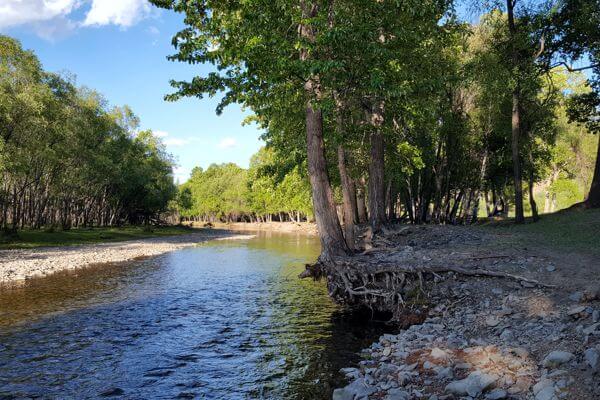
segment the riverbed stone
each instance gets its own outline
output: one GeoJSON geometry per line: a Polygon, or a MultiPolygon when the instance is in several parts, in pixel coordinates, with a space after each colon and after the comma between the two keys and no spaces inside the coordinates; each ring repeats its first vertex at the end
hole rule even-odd
{"type": "Polygon", "coordinates": [[[383,398],[386,400],[409,400],[410,398],[410,393],[404,390],[397,388],[392,389],[388,390],[386,396],[383,398]]]}
{"type": "Polygon", "coordinates": [[[574,358],[573,354],[566,351],[556,350],[549,353],[543,360],[542,365],[547,368],[554,368],[566,363],[570,361],[574,358]]]}
{"type": "Polygon", "coordinates": [[[491,390],[485,397],[486,400],[499,400],[506,399],[508,395],[507,391],[503,389],[497,389],[491,390]]]}
{"type": "Polygon", "coordinates": [[[584,352],[584,356],[586,364],[594,371],[597,371],[599,368],[600,353],[597,349],[593,348],[589,348],[584,352]]]}
{"type": "Polygon", "coordinates": [[[450,393],[461,396],[468,395],[472,397],[476,397],[489,388],[497,381],[497,377],[480,371],[474,371],[464,379],[451,382],[446,386],[445,390],[450,393]]]}
{"type": "Polygon", "coordinates": [[[572,317],[574,318],[578,318],[585,312],[586,308],[586,306],[580,305],[579,306],[575,306],[568,309],[567,314],[572,317]]]}
{"type": "Polygon", "coordinates": [[[344,388],[334,390],[333,395],[333,400],[358,400],[367,399],[369,395],[377,391],[376,387],[366,384],[365,379],[361,378],[355,380],[344,388]]]}

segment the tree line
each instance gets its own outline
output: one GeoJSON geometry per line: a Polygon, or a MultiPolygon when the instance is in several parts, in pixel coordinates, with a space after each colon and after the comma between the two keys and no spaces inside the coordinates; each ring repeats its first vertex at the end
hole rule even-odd
{"type": "Polygon", "coordinates": [[[256,222],[287,221],[300,222],[312,219],[312,207],[309,182],[306,175],[298,167],[284,162],[271,148],[261,148],[251,159],[249,169],[244,169],[232,163],[209,166],[205,171],[200,166],[193,169],[189,180],[180,186],[177,201],[179,214],[184,220],[208,222],[256,222]]]}
{"type": "Polygon", "coordinates": [[[72,227],[111,226],[127,223],[145,223],[157,219],[177,193],[172,176],[173,161],[158,138],[154,137],[151,131],[138,132],[139,120],[127,106],[109,108],[105,99],[93,90],[76,86],[72,78],[44,71],[35,54],[22,48],[19,42],[7,36],[0,36],[0,226],[5,233],[24,228],[68,229],[72,227]]]}
{"type": "MultiPolygon", "coordinates": [[[[269,146],[305,165],[310,179],[314,214],[322,242],[322,262],[352,252],[354,224],[367,217],[374,233],[390,220],[401,216],[415,223],[431,222],[446,223],[471,222],[478,214],[482,199],[487,199],[492,213],[514,210],[515,222],[524,223],[526,206],[537,220],[536,186],[549,180],[552,187],[574,158],[573,149],[585,141],[582,135],[566,149],[569,154],[557,154],[557,149],[573,131],[598,132],[600,99],[599,58],[600,11],[597,0],[582,0],[470,2],[469,6],[480,11],[480,21],[474,25],[460,20],[455,11],[458,5],[450,0],[389,1],[323,0],[280,1],[150,0],[156,5],[185,14],[185,27],[172,38],[176,51],[169,59],[182,62],[211,64],[215,67],[210,73],[185,81],[172,81],[175,91],[166,99],[223,94],[217,113],[233,102],[252,109],[269,146]],[[570,81],[577,70],[586,70],[576,91],[558,83],[570,81]],[[342,226],[336,212],[335,186],[342,193],[343,216],[342,226]]],[[[572,181],[586,180],[587,206],[600,207],[600,164],[596,162],[593,178],[569,176],[572,181]]]]}

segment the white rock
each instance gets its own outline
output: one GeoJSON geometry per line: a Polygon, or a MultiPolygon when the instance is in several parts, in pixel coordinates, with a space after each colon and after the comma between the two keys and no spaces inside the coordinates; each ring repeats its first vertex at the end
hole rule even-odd
{"type": "Polygon", "coordinates": [[[432,358],[436,359],[440,359],[444,360],[450,358],[449,354],[445,351],[439,348],[436,347],[432,349],[430,354],[432,358]]]}

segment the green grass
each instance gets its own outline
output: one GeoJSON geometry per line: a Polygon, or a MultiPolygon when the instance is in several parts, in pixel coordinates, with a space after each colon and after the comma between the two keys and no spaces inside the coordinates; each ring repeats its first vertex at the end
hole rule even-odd
{"type": "Polygon", "coordinates": [[[498,232],[514,234],[515,238],[524,244],[528,243],[553,248],[560,251],[573,251],[587,253],[593,255],[600,256],[600,209],[570,209],[551,214],[543,214],[538,222],[534,223],[529,221],[522,225],[515,225],[512,220],[496,221],[483,224],[484,229],[492,229],[498,232]]]}
{"type": "Polygon", "coordinates": [[[0,242],[0,249],[16,249],[31,248],[51,246],[66,246],[82,244],[89,244],[107,242],[114,242],[153,237],[169,236],[189,233],[193,230],[190,228],[174,226],[172,227],[154,227],[150,230],[135,226],[117,228],[87,228],[73,229],[66,231],[47,232],[42,230],[22,230],[18,232],[18,237],[5,243],[0,242]]]}

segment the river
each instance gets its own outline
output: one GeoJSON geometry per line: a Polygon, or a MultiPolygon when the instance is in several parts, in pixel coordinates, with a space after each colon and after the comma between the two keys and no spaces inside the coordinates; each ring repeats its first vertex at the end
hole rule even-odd
{"type": "Polygon", "coordinates": [[[357,363],[359,349],[366,347],[382,333],[382,327],[362,322],[331,303],[323,283],[296,279],[305,264],[316,259],[319,248],[317,238],[292,234],[261,233],[252,239],[213,241],[153,258],[120,265],[105,265],[35,280],[21,287],[0,288],[0,399],[25,398],[56,398],[65,399],[114,398],[138,399],[175,398],[240,399],[251,398],[296,399],[329,399],[333,389],[345,384],[338,369],[357,363]]]}

